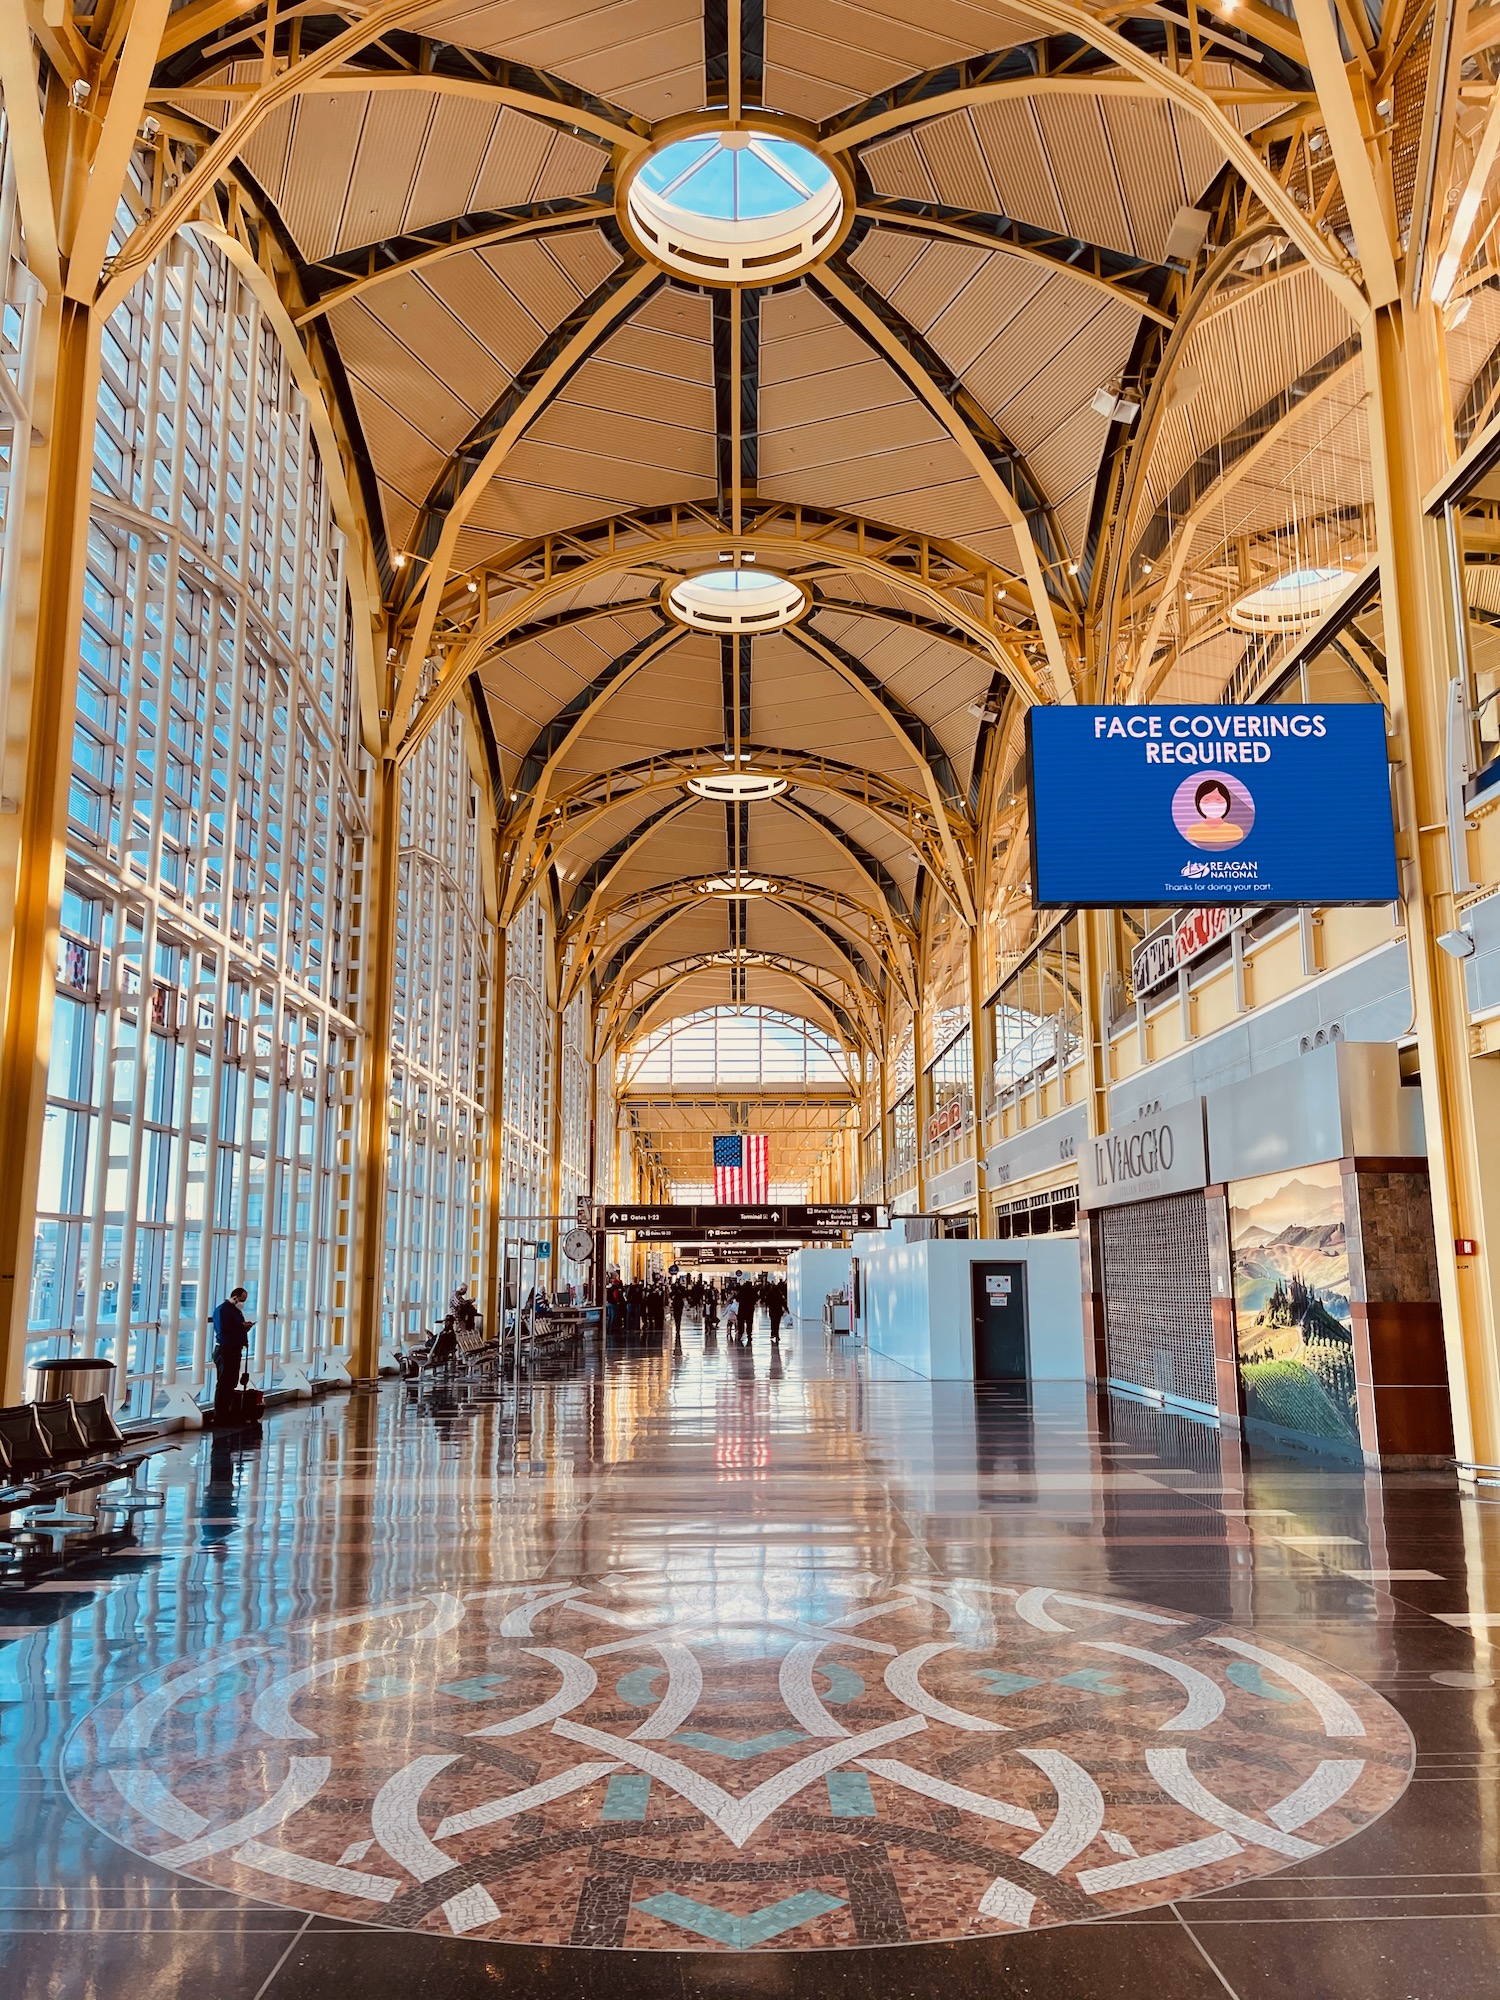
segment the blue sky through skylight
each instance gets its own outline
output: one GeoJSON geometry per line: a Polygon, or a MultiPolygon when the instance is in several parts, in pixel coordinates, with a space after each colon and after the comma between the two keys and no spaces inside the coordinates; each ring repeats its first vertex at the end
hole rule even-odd
{"type": "Polygon", "coordinates": [[[653,195],[687,213],[719,220],[763,220],[794,210],[825,186],[832,176],[829,168],[812,152],[794,142],[762,134],[746,134],[747,144],[731,148],[716,134],[684,139],[664,147],[641,167],[640,180],[653,195]]]}

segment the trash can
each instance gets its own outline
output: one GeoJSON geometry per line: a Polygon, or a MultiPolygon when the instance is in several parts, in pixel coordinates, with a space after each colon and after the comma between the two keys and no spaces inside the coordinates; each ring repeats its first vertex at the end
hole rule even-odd
{"type": "Polygon", "coordinates": [[[33,1364],[27,1373],[25,1394],[28,1401],[43,1402],[69,1397],[81,1402],[102,1396],[112,1405],[115,1364],[109,1359],[81,1358],[49,1359],[33,1364]]]}

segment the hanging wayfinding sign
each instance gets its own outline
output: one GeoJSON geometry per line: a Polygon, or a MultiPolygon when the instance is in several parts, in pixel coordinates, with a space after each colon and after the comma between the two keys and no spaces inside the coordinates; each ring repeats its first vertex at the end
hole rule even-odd
{"type": "MultiPolygon", "coordinates": [[[[813,1236],[886,1227],[887,1212],[878,1204],[801,1204],[758,1206],[662,1204],[599,1204],[596,1214],[602,1228],[611,1231],[679,1231],[685,1236],[741,1231],[769,1231],[813,1236]]],[[[673,1240],[670,1236],[652,1240],[673,1240]]]]}

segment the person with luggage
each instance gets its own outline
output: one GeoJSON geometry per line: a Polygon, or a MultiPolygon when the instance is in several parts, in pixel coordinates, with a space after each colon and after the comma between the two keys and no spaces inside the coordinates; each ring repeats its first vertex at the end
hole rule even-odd
{"type": "Polygon", "coordinates": [[[771,1322],[771,1336],[773,1343],[779,1343],[782,1321],[786,1314],[788,1302],[788,1289],[784,1279],[777,1279],[770,1282],[768,1303],[771,1322]]]}
{"type": "Polygon", "coordinates": [[[250,1342],[250,1330],[254,1323],[242,1310],[249,1297],[245,1287],[236,1287],[214,1309],[212,1316],[214,1339],[212,1357],[216,1372],[214,1411],[215,1423],[232,1422],[238,1413],[238,1395],[250,1342]]]}

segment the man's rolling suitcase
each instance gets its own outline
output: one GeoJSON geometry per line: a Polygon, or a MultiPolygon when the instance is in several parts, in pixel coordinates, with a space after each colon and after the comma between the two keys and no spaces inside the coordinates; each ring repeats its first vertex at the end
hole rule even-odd
{"type": "Polygon", "coordinates": [[[233,1398],[233,1421],[242,1425],[258,1424],[264,1418],[265,1398],[262,1392],[251,1386],[248,1373],[242,1375],[240,1385],[233,1398]]]}

